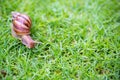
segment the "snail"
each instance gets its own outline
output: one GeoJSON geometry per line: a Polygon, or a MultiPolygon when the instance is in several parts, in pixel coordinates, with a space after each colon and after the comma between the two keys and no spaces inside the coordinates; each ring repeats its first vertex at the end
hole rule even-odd
{"type": "Polygon", "coordinates": [[[37,43],[41,43],[36,41],[35,41],[31,38],[30,34],[30,30],[32,23],[31,19],[30,18],[30,17],[25,14],[22,14],[18,12],[12,12],[12,25],[11,30],[13,37],[17,38],[17,39],[21,40],[22,43],[29,48],[31,48],[35,47],[36,42],[37,43]]]}

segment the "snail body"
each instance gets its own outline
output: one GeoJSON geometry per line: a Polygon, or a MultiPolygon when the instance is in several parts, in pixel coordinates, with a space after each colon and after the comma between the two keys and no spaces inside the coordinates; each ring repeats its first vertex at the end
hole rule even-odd
{"type": "Polygon", "coordinates": [[[20,12],[12,12],[12,25],[11,29],[12,31],[12,35],[22,41],[22,43],[28,47],[29,48],[33,48],[37,42],[32,39],[30,35],[30,29],[32,24],[31,20],[27,15],[19,13],[20,12]]]}

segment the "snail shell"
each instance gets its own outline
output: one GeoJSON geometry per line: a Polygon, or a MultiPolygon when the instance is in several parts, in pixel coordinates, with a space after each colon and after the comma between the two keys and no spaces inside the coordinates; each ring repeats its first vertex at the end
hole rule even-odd
{"type": "Polygon", "coordinates": [[[30,34],[31,22],[31,20],[27,15],[18,13],[19,12],[12,12],[12,17],[13,29],[17,35],[23,35],[30,34]]]}
{"type": "Polygon", "coordinates": [[[23,44],[27,46],[28,48],[32,48],[36,45],[34,44],[38,42],[35,41],[31,39],[33,38],[30,37],[30,29],[32,24],[31,20],[27,15],[19,13],[20,12],[12,12],[12,26],[11,31],[12,29],[12,35],[17,38],[21,40],[23,44]]]}

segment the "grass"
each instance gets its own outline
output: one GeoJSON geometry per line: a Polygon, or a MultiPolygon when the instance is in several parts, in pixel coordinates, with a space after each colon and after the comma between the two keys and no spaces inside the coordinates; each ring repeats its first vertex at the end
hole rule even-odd
{"type": "Polygon", "coordinates": [[[47,80],[119,80],[120,78],[120,21],[120,0],[58,0],[4,0],[0,0],[0,71],[4,71],[7,75],[4,77],[2,73],[0,75],[0,79],[5,80],[42,80],[40,79],[47,80]],[[16,11],[28,14],[31,17],[32,21],[31,35],[34,40],[40,41],[44,44],[40,45],[36,45],[36,47],[32,49],[27,48],[18,40],[12,37],[10,28],[11,20],[11,11],[16,11]]]}

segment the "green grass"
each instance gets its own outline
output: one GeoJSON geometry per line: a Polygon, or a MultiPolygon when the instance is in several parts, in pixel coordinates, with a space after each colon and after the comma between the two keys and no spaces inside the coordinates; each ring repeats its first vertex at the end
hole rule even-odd
{"type": "Polygon", "coordinates": [[[0,0],[0,71],[4,70],[7,74],[5,78],[1,73],[0,75],[0,79],[7,80],[64,80],[120,80],[120,0],[0,0]],[[44,44],[40,45],[36,45],[36,47],[32,49],[27,48],[18,40],[12,37],[10,28],[11,24],[11,11],[16,11],[27,14],[31,17],[32,21],[31,35],[34,40],[40,41],[44,44]]]}

